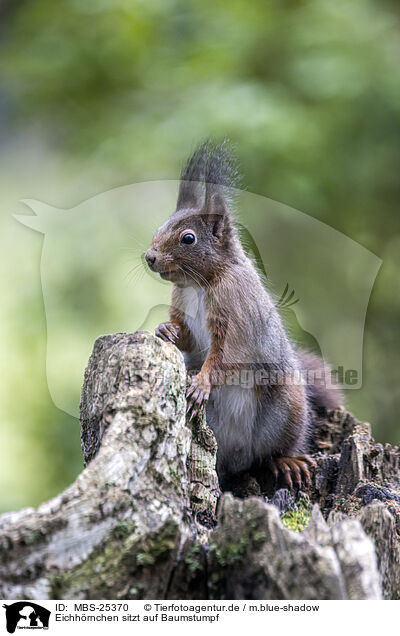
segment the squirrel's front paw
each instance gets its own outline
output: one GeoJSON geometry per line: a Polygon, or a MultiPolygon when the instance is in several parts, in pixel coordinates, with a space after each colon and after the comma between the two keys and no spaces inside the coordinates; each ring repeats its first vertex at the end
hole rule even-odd
{"type": "Polygon", "coordinates": [[[155,335],[159,337],[166,342],[169,342],[176,345],[178,341],[179,335],[179,326],[175,325],[170,322],[162,323],[155,329],[155,335]]]}
{"type": "Polygon", "coordinates": [[[187,392],[187,415],[189,415],[189,421],[203,409],[208,401],[211,389],[211,386],[207,378],[199,374],[193,377],[192,382],[187,392]]]}

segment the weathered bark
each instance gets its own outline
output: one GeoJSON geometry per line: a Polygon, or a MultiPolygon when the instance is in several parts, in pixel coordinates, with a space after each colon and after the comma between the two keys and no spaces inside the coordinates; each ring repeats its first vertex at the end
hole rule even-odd
{"type": "Polygon", "coordinates": [[[97,341],[86,375],[82,409],[83,417],[82,434],[85,460],[92,459],[73,485],[56,498],[34,510],[30,509],[2,516],[0,522],[1,534],[1,595],[7,598],[116,598],[163,597],[167,593],[170,574],[181,542],[190,531],[185,521],[189,508],[189,495],[186,462],[190,446],[190,433],[185,424],[185,375],[178,352],[143,334],[103,337],[97,341]],[[96,430],[104,436],[100,449],[95,434],[96,430]]]}
{"type": "MultiPolygon", "coordinates": [[[[133,413],[136,421],[140,421],[145,427],[146,421],[142,405],[151,401],[155,409],[169,414],[173,418],[179,417],[183,427],[186,407],[185,392],[186,373],[182,356],[176,348],[145,332],[138,332],[134,334],[116,334],[99,338],[96,342],[86,370],[81,401],[81,439],[85,465],[96,455],[103,437],[116,413],[133,413]]],[[[187,460],[188,475],[184,476],[189,483],[190,508],[194,515],[194,520],[207,527],[215,526],[215,509],[220,492],[215,468],[217,447],[214,436],[202,415],[189,424],[192,436],[185,426],[185,435],[191,437],[187,460]]],[[[179,437],[174,441],[179,445],[179,437]]]]}
{"type": "Polygon", "coordinates": [[[343,410],[321,415],[316,422],[316,468],[311,486],[290,494],[266,472],[239,476],[232,485],[233,494],[220,495],[215,468],[216,442],[203,417],[189,426],[185,421],[185,398],[186,376],[182,357],[176,348],[144,332],[106,336],[97,340],[86,371],[81,404],[82,446],[86,467],[73,485],[56,498],[38,507],[0,516],[0,594],[2,598],[60,599],[75,598],[174,598],[351,599],[400,597],[399,555],[400,505],[399,449],[374,443],[368,428],[343,410]],[[288,520],[300,529],[305,523],[314,503],[311,520],[300,533],[283,526],[288,520]],[[214,512],[219,497],[218,515],[214,512]]]}
{"type": "Polygon", "coordinates": [[[325,599],[363,599],[380,597],[380,588],[373,546],[363,531],[359,522],[352,520],[345,520],[336,524],[330,530],[316,505],[313,511],[311,521],[304,532],[296,532],[283,528],[277,509],[258,498],[251,498],[240,501],[227,494],[223,500],[219,527],[210,539],[210,571],[215,574],[210,585],[212,598],[325,599]]]}

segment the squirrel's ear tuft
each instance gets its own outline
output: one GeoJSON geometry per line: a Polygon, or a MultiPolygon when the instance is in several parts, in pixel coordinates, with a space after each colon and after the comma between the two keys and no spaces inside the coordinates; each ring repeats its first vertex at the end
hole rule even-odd
{"type": "Polygon", "coordinates": [[[224,200],[221,194],[217,192],[212,195],[209,200],[207,214],[208,221],[212,228],[213,235],[220,240],[223,238],[226,229],[229,225],[229,220],[228,211],[224,200]]]}
{"type": "Polygon", "coordinates": [[[198,147],[190,157],[182,170],[180,178],[180,185],[176,210],[187,208],[199,209],[203,207],[204,196],[204,183],[207,159],[208,155],[207,151],[208,141],[198,147]]]}
{"type": "Polygon", "coordinates": [[[223,194],[226,200],[230,200],[233,189],[238,187],[239,176],[236,161],[227,139],[219,145],[207,140],[199,146],[191,156],[182,170],[177,206],[177,210],[188,208],[200,210],[205,208],[209,211],[210,200],[215,193],[223,194]]]}
{"type": "Polygon", "coordinates": [[[227,208],[224,199],[220,193],[216,191],[210,198],[208,208],[208,213],[212,215],[221,215],[223,216],[227,214],[227,208]]]}
{"type": "Polygon", "coordinates": [[[210,221],[213,235],[220,241],[223,239],[226,222],[226,217],[221,215],[210,215],[210,221]]]}

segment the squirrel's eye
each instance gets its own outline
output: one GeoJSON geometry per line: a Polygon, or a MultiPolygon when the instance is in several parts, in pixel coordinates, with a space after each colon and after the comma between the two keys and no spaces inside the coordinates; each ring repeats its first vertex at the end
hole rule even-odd
{"type": "Polygon", "coordinates": [[[190,232],[187,232],[181,236],[180,242],[185,245],[191,245],[195,243],[196,239],[196,235],[190,232]]]}

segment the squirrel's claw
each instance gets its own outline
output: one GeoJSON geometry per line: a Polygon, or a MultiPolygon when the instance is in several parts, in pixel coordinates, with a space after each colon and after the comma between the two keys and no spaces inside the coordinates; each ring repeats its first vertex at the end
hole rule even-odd
{"type": "Polygon", "coordinates": [[[187,392],[187,416],[189,416],[189,422],[204,408],[207,403],[209,396],[210,392],[210,388],[208,385],[202,384],[198,377],[199,376],[195,376],[187,392]]]}
{"type": "Polygon", "coordinates": [[[170,322],[162,323],[155,329],[155,335],[165,341],[173,344],[177,343],[179,335],[179,326],[175,325],[170,322]]]}
{"type": "Polygon", "coordinates": [[[293,481],[299,489],[302,487],[302,479],[307,487],[311,485],[311,476],[309,467],[315,467],[316,465],[315,461],[307,455],[300,455],[296,457],[280,457],[271,459],[268,466],[277,481],[278,474],[282,472],[285,482],[290,490],[293,486],[293,481]]]}

